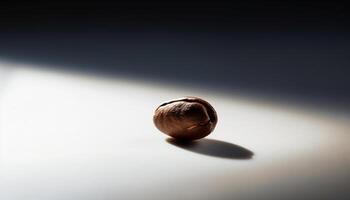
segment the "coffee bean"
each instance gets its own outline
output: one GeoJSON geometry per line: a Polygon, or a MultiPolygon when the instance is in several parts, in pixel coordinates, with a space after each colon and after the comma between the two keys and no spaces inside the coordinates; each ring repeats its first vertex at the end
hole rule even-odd
{"type": "Polygon", "coordinates": [[[155,125],[159,130],[168,135],[176,139],[183,140],[194,140],[199,139],[205,137],[211,133],[214,129],[216,125],[217,121],[217,116],[216,112],[212,106],[206,101],[197,97],[184,97],[167,102],[160,105],[155,111],[153,119],[155,125]]]}

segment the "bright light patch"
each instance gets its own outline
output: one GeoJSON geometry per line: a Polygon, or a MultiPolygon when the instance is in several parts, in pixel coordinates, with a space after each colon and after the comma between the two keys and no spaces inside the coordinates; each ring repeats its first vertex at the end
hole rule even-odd
{"type": "MultiPolygon", "coordinates": [[[[338,117],[333,113],[320,114],[279,105],[265,104],[230,94],[224,95],[208,91],[199,91],[193,88],[184,88],[119,77],[114,79],[100,78],[34,68],[30,66],[0,63],[0,72],[11,71],[9,74],[3,73],[0,80],[0,151],[1,173],[0,198],[13,200],[28,199],[142,199],[177,199],[185,198],[198,199],[213,199],[235,197],[246,197],[254,199],[254,195],[260,195],[260,199],[268,199],[269,195],[262,192],[275,187],[288,188],[298,183],[302,185],[314,179],[328,180],[348,173],[350,146],[350,119],[338,117]],[[250,160],[226,159],[199,154],[182,149],[165,142],[165,136],[154,127],[152,119],[154,109],[163,101],[187,95],[199,96],[209,101],[217,109],[219,120],[217,128],[209,137],[239,145],[252,151],[255,155],[250,160]]],[[[333,184],[342,184],[341,179],[333,184]]]]}

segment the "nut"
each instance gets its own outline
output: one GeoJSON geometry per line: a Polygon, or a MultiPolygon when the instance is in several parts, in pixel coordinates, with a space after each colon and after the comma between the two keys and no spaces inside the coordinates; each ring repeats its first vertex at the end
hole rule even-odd
{"type": "Polygon", "coordinates": [[[215,110],[209,103],[202,99],[195,97],[184,97],[167,102],[160,105],[155,111],[153,119],[155,126],[162,132],[176,139],[183,140],[194,140],[202,138],[210,134],[214,129],[216,125],[217,121],[217,115],[215,110]]]}

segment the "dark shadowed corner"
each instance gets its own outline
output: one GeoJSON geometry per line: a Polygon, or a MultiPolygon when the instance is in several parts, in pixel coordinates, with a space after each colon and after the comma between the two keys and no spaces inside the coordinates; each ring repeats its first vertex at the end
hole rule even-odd
{"type": "Polygon", "coordinates": [[[0,38],[0,59],[34,64],[43,67],[74,71],[95,75],[122,76],[154,81],[159,84],[167,82],[177,85],[190,85],[212,91],[228,94],[237,93],[263,99],[303,103],[321,108],[335,108],[341,111],[349,110],[350,106],[350,72],[349,67],[350,49],[349,30],[345,28],[347,23],[347,16],[341,4],[328,2],[327,4],[320,3],[316,6],[307,2],[301,6],[290,4],[253,4],[240,2],[231,4],[219,3],[214,5],[204,3],[200,6],[196,3],[172,3],[166,4],[146,3],[136,6],[128,3],[86,4],[82,5],[78,3],[31,6],[19,6],[9,7],[2,11],[0,38]]]}

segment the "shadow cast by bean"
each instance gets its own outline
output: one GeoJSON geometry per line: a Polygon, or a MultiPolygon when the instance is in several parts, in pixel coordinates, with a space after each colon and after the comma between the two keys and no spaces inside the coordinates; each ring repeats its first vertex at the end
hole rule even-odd
{"type": "Polygon", "coordinates": [[[230,159],[250,159],[253,157],[254,153],[248,149],[238,145],[218,140],[210,139],[203,139],[195,141],[183,141],[177,140],[173,138],[167,138],[166,141],[167,142],[177,147],[196,153],[214,157],[230,159]]]}

